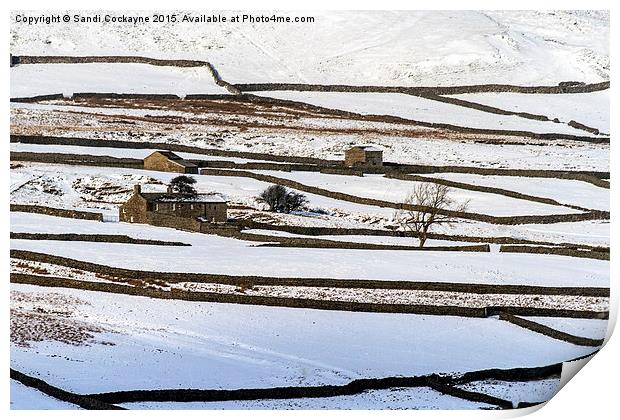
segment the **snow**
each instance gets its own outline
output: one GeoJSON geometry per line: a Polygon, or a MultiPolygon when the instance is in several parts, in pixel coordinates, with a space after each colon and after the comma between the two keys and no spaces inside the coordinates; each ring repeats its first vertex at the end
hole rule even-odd
{"type": "Polygon", "coordinates": [[[144,402],[120,404],[127,409],[199,410],[339,410],[397,410],[412,409],[421,410],[440,409],[445,410],[456,409],[460,410],[471,409],[488,409],[496,407],[489,404],[474,402],[443,394],[430,388],[423,387],[415,388],[399,388],[383,390],[370,390],[356,395],[318,398],[280,399],[269,400],[269,399],[238,401],[204,402],[144,402]]]}
{"type": "Polygon", "coordinates": [[[262,91],[252,93],[263,96],[306,103],[318,106],[368,115],[389,115],[422,122],[448,124],[461,127],[498,130],[525,131],[536,133],[556,133],[583,136],[593,136],[592,134],[571,127],[567,125],[544,121],[533,120],[511,115],[500,115],[411,95],[395,93],[362,93],[340,92],[286,91],[262,91]]]}
{"type": "MultiPolygon", "coordinates": [[[[230,18],[238,12],[224,11],[204,11],[189,13],[193,16],[219,14],[229,17],[229,22],[215,24],[171,23],[150,23],[142,25],[129,25],[118,23],[88,23],[37,25],[11,23],[10,49],[14,55],[140,55],[162,58],[206,59],[213,63],[224,79],[232,83],[265,82],[293,82],[331,84],[431,86],[501,83],[524,85],[554,85],[562,81],[575,80],[590,82],[609,80],[609,11],[394,11],[266,11],[261,14],[296,17],[314,16],[314,23],[231,23],[230,18]]],[[[152,12],[134,12],[135,16],[151,16],[152,12]]],[[[17,12],[11,12],[12,23],[17,12]]],[[[184,12],[177,11],[180,20],[184,12]]],[[[108,12],[116,16],[122,12],[108,12]]]]}
{"type": "MultiPolygon", "coordinates": [[[[143,159],[159,149],[144,149],[124,148],[102,147],[74,146],[18,143],[10,143],[10,152],[46,153],[72,154],[96,156],[107,156],[121,158],[143,159]]],[[[229,161],[239,164],[250,163],[274,163],[272,161],[231,157],[225,156],[216,156],[207,154],[189,153],[175,151],[174,153],[183,159],[190,160],[229,161]]]]}
{"type": "Polygon", "coordinates": [[[557,118],[565,124],[572,120],[599,130],[604,133],[610,133],[609,89],[590,93],[568,94],[525,94],[508,92],[498,93],[478,93],[455,95],[453,97],[464,100],[478,103],[510,111],[523,112],[546,116],[551,119],[557,118]]]}
{"type": "Polygon", "coordinates": [[[532,403],[545,402],[551,399],[560,388],[560,377],[557,378],[526,382],[508,382],[493,380],[471,382],[471,383],[460,385],[459,387],[468,391],[478,392],[507,400],[512,401],[515,406],[520,402],[527,402],[532,403]]]}
{"type": "MultiPolygon", "coordinates": [[[[367,174],[362,177],[308,172],[293,171],[289,172],[279,171],[253,170],[251,172],[270,175],[295,181],[304,184],[353,195],[398,203],[403,203],[421,182],[388,178],[382,175],[371,175],[367,174]]],[[[580,213],[579,210],[513,198],[496,194],[453,188],[451,195],[457,205],[470,199],[467,211],[498,216],[535,215],[560,214],[580,213]]]]}
{"type": "Polygon", "coordinates": [[[566,333],[577,336],[595,339],[602,339],[606,337],[609,323],[609,320],[593,319],[555,318],[557,317],[524,317],[527,319],[566,333]]]}
{"type": "Polygon", "coordinates": [[[74,410],[81,408],[68,402],[61,401],[49,396],[34,388],[28,387],[17,381],[10,379],[10,410],[74,410]]]}
{"type": "Polygon", "coordinates": [[[552,339],[494,319],[346,312],[163,300],[106,293],[13,284],[12,290],[33,294],[33,299],[46,299],[43,294],[52,292],[76,298],[83,302],[72,309],[71,319],[84,320],[109,332],[95,334],[95,342],[79,346],[49,341],[33,343],[30,348],[11,345],[11,365],[16,369],[39,377],[61,388],[80,393],[141,389],[186,388],[211,389],[255,388],[298,385],[345,384],[356,378],[423,375],[431,373],[463,372],[482,369],[544,366],[586,355],[595,350],[552,339]]]}
{"type": "Polygon", "coordinates": [[[476,185],[505,189],[539,197],[551,198],[561,203],[592,209],[609,211],[610,205],[610,190],[582,181],[564,179],[509,176],[482,175],[444,172],[446,173],[423,174],[422,176],[444,179],[476,185]]]}
{"type": "Polygon", "coordinates": [[[142,230],[145,234],[158,231],[151,239],[164,239],[190,243],[192,247],[150,247],[147,254],[140,245],[113,243],[97,243],[65,242],[60,248],[58,241],[36,240],[11,240],[11,248],[42,252],[122,268],[157,271],[286,277],[315,277],[351,279],[402,280],[494,284],[515,284],[549,286],[609,287],[609,261],[575,258],[565,256],[512,253],[477,253],[434,251],[395,251],[299,248],[255,247],[257,243],[212,235],[184,232],[172,229],[125,223],[105,223],[81,220],[54,218],[57,223],[44,223],[42,218],[50,216],[11,213],[11,230],[15,232],[73,232],[72,226],[81,226],[80,232],[128,234],[142,230]]]}
{"type": "Polygon", "coordinates": [[[74,93],[89,92],[116,93],[164,94],[172,94],[180,96],[197,93],[208,94],[229,94],[224,88],[217,85],[207,67],[191,68],[161,67],[144,64],[111,64],[89,63],[87,64],[37,64],[16,66],[11,68],[11,97],[26,97],[61,93],[65,96],[70,96],[74,93]]]}
{"type": "MultiPolygon", "coordinates": [[[[418,241],[416,238],[408,237],[378,236],[354,235],[307,235],[295,234],[283,231],[260,229],[249,229],[241,231],[242,233],[262,235],[267,235],[275,237],[296,238],[318,239],[342,242],[349,242],[371,244],[376,244],[396,246],[410,246],[414,247],[418,245],[418,241]]],[[[480,243],[457,241],[430,239],[426,239],[425,246],[463,246],[480,245],[480,243]]]]}
{"type": "Polygon", "coordinates": [[[463,140],[462,135],[442,137],[437,131],[418,126],[354,120],[318,117],[292,118],[285,120],[287,129],[275,129],[272,118],[263,118],[264,126],[243,131],[237,129],[240,123],[256,121],[257,114],[233,114],[226,119],[226,114],[218,113],[216,117],[224,126],[213,125],[207,122],[215,116],[210,113],[193,114],[159,109],[94,108],[40,104],[13,104],[11,106],[11,123],[14,128],[23,127],[27,135],[29,126],[36,126],[36,132],[45,135],[55,135],[129,141],[153,141],[204,147],[216,147],[227,150],[267,153],[278,155],[303,156],[342,160],[347,149],[360,141],[360,133],[349,133],[348,129],[362,130],[362,137],[383,149],[385,161],[429,165],[447,165],[527,169],[584,170],[609,171],[609,145],[575,141],[560,140],[554,141],[507,137],[507,143],[495,144],[491,141],[498,136],[482,135],[470,136],[463,140]],[[130,125],[112,121],[119,130],[109,131],[111,122],[100,115],[129,116],[162,115],[184,117],[185,124],[165,124],[133,119],[130,125]],[[397,135],[398,131],[414,130],[415,135],[397,135]],[[84,114],[75,112],[79,107],[84,114]],[[330,129],[326,133],[320,129],[330,129]]]}

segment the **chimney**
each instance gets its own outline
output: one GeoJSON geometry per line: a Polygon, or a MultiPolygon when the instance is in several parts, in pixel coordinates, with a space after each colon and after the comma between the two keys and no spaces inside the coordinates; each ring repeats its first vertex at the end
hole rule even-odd
{"type": "Polygon", "coordinates": [[[141,185],[139,184],[135,184],[133,188],[134,194],[140,194],[141,192],[141,185]]]}
{"type": "Polygon", "coordinates": [[[167,193],[171,194],[174,193],[173,188],[170,186],[168,186],[167,189],[167,193]]]}

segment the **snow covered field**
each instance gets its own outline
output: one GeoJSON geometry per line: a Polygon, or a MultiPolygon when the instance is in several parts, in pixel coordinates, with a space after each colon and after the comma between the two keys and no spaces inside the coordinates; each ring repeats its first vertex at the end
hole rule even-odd
{"type": "Polygon", "coordinates": [[[260,120],[263,124],[258,128],[248,125],[242,130],[238,125],[255,121],[263,110],[259,108],[250,113],[230,114],[220,112],[192,114],[178,110],[169,110],[164,103],[157,109],[125,108],[121,106],[109,108],[53,104],[29,104],[11,103],[11,129],[19,134],[39,133],[45,135],[110,139],[126,141],[153,141],[202,147],[217,147],[225,150],[246,151],[282,155],[315,157],[331,159],[343,159],[345,150],[358,143],[371,143],[383,149],[385,161],[427,165],[447,165],[527,169],[586,170],[609,171],[609,145],[572,141],[547,141],[516,137],[504,137],[499,145],[489,142],[499,137],[479,134],[475,136],[447,135],[439,131],[421,127],[365,121],[291,116],[288,120],[282,117],[286,125],[279,129],[273,125],[273,114],[260,120]],[[159,119],[146,122],[132,118],[145,115],[184,117],[168,123],[159,119]],[[122,115],[133,119],[125,124],[118,120],[122,115]],[[309,129],[318,125],[322,130],[309,129]],[[354,133],[351,129],[361,130],[354,133]]]}
{"type": "MultiPolygon", "coordinates": [[[[596,82],[609,79],[609,12],[603,11],[362,11],[262,12],[265,16],[315,17],[312,23],[244,23],[199,24],[192,23],[131,25],[116,23],[31,26],[24,24],[11,24],[11,52],[15,55],[143,55],[161,58],[207,59],[217,67],[225,80],[234,83],[263,82],[292,82],[332,84],[430,86],[499,83],[527,85],[554,85],[562,81],[574,80],[596,82]]],[[[236,12],[205,12],[189,14],[219,14],[230,17],[236,12]]],[[[138,16],[152,16],[152,12],[134,12],[138,16]]],[[[180,20],[184,12],[178,12],[180,20]]]]}
{"type": "MultiPolygon", "coordinates": [[[[121,158],[143,159],[157,150],[153,149],[142,149],[124,148],[98,147],[76,146],[51,145],[20,143],[10,143],[10,152],[48,153],[71,154],[76,154],[94,156],[107,156],[121,158]]],[[[240,164],[249,163],[273,163],[273,161],[210,155],[202,154],[179,152],[173,152],[177,155],[184,159],[217,160],[229,161],[240,164]]]]}
{"type": "MultiPolygon", "coordinates": [[[[252,170],[254,172],[292,180],[304,184],[362,197],[378,199],[402,204],[421,182],[387,178],[382,175],[371,175],[367,174],[363,177],[306,172],[291,171],[293,172],[252,170]]],[[[453,188],[451,197],[459,204],[469,201],[468,211],[496,216],[563,214],[579,213],[580,211],[574,209],[507,197],[503,195],[453,188]]]]}
{"type": "Polygon", "coordinates": [[[456,98],[511,111],[528,113],[546,116],[551,119],[558,118],[562,123],[567,123],[573,120],[599,130],[604,133],[609,133],[610,129],[609,94],[609,90],[603,90],[589,93],[569,94],[524,94],[507,92],[499,93],[481,93],[452,95],[456,98]]]}
{"type": "Polygon", "coordinates": [[[502,253],[473,253],[430,251],[421,252],[364,250],[255,247],[256,243],[229,238],[126,223],[106,223],[55,218],[58,222],[53,229],[41,223],[41,216],[22,213],[13,213],[11,228],[13,232],[61,230],[72,232],[71,225],[78,222],[82,227],[81,232],[101,233],[131,234],[139,230],[160,232],[149,238],[174,240],[192,244],[192,247],[165,247],[112,243],[89,243],[87,248],[80,242],[65,242],[60,248],[57,241],[37,240],[11,240],[11,248],[41,252],[124,268],[156,271],[288,277],[317,277],[351,279],[401,280],[493,284],[515,284],[549,286],[609,287],[609,261],[578,259],[564,256],[502,253]]]}
{"type": "Polygon", "coordinates": [[[112,64],[89,63],[85,64],[46,64],[20,65],[11,68],[11,97],[26,97],[60,93],[67,96],[80,92],[159,94],[174,94],[182,97],[188,94],[229,94],[227,90],[217,85],[206,67],[191,68],[162,67],[143,64],[112,64]]]}
{"type": "Polygon", "coordinates": [[[443,172],[445,173],[425,174],[421,176],[445,179],[469,184],[499,188],[539,197],[551,198],[563,204],[575,205],[586,208],[609,211],[610,199],[610,190],[586,182],[566,179],[484,175],[443,172]]]}
{"type": "Polygon", "coordinates": [[[35,409],[40,410],[74,410],[81,408],[77,406],[63,401],[58,400],[43,393],[33,388],[26,386],[15,380],[10,380],[10,410],[31,410],[35,409]]]}
{"type": "Polygon", "coordinates": [[[396,410],[412,409],[421,410],[444,409],[442,410],[490,409],[495,407],[488,404],[469,401],[443,394],[431,388],[423,387],[416,388],[398,388],[386,390],[370,390],[357,395],[334,397],[273,400],[264,399],[258,400],[210,402],[192,402],[186,403],[176,402],[152,402],[130,403],[121,404],[124,408],[133,409],[190,410],[287,410],[295,409],[306,410],[375,410],[379,409],[396,410]]]}
{"type": "Polygon", "coordinates": [[[256,95],[301,102],[328,108],[359,113],[365,115],[389,115],[422,122],[447,124],[462,127],[499,130],[524,131],[538,133],[556,133],[582,136],[591,134],[564,124],[526,119],[511,115],[499,115],[416,96],[394,93],[360,93],[336,92],[281,91],[260,91],[256,95]]]}
{"type": "Polygon", "coordinates": [[[426,316],[399,314],[377,314],[174,301],[75,290],[12,285],[12,290],[28,294],[32,300],[45,302],[51,292],[79,300],[71,311],[71,319],[87,322],[108,332],[95,334],[92,341],[78,346],[52,341],[33,343],[30,348],[11,345],[11,363],[14,368],[29,374],[34,374],[58,387],[80,393],[141,389],[185,388],[212,389],[260,388],[277,386],[343,384],[357,378],[421,375],[440,372],[449,373],[495,368],[544,366],[592,353],[593,348],[572,345],[492,319],[426,316]]]}
{"type": "Polygon", "coordinates": [[[589,319],[555,318],[556,317],[526,317],[527,319],[566,333],[578,336],[596,339],[602,339],[606,337],[609,324],[609,320],[589,319]]]}
{"type": "MultiPolygon", "coordinates": [[[[193,389],[225,390],[287,386],[345,385],[355,379],[463,373],[488,369],[539,368],[586,356],[599,349],[562,340],[499,319],[497,307],[511,315],[532,310],[524,318],[581,338],[600,339],[606,335],[608,320],[566,317],[609,311],[609,298],[592,293],[508,290],[483,286],[610,287],[610,263],[603,249],[589,254],[581,245],[610,246],[610,222],[606,219],[549,224],[505,225],[465,220],[430,230],[434,233],[471,236],[490,243],[490,252],[292,247],[290,238],[375,244],[416,246],[414,238],[350,234],[356,229],[393,230],[395,210],[307,193],[308,206],[290,214],[272,213],[256,197],[271,184],[247,177],[195,175],[199,193],[219,193],[228,203],[228,219],[264,223],[244,236],[197,233],[149,225],[115,222],[119,205],[129,198],[136,183],[146,192],[163,192],[177,172],[13,161],[10,173],[10,204],[27,204],[105,213],[105,223],[12,211],[11,233],[114,235],[181,243],[189,246],[123,243],[121,238],[93,237],[86,240],[10,239],[10,250],[38,252],[117,268],[185,274],[166,280],[162,274],[147,277],[32,260],[18,253],[12,255],[10,367],[73,393],[91,393],[128,390],[193,389]],[[583,251],[576,256],[499,252],[500,245],[521,239],[570,244],[583,251]],[[407,312],[397,305],[422,305],[473,309],[485,318],[373,312],[385,309],[407,312]],[[22,284],[52,277],[75,281],[74,286],[111,288],[108,292],[22,284]],[[332,228],[329,235],[302,235],[267,229],[269,225],[332,228]],[[479,285],[481,290],[433,290],[433,285],[403,285],[403,281],[479,285]],[[236,284],[191,273],[246,276],[236,284]],[[252,275],[291,281],[257,282],[252,275]],[[251,235],[269,235],[272,242],[254,241],[251,235]],[[347,310],[308,309],[318,304],[347,310]],[[138,296],[159,290],[161,299],[138,296]],[[204,300],[239,301],[244,304],[212,303],[204,300]]],[[[12,97],[79,92],[173,94],[180,98],[81,98],[10,104],[11,134],[161,143],[304,158],[343,159],[345,151],[355,144],[371,144],[383,150],[385,162],[483,168],[609,171],[609,144],[562,139],[570,135],[601,139],[609,134],[609,91],[575,94],[473,93],[454,97],[503,109],[558,117],[559,123],[491,113],[406,94],[292,91],[248,91],[260,96],[284,99],[362,114],[348,117],[293,104],[232,95],[216,84],[208,68],[161,67],[143,64],[18,64],[10,69],[12,97]],[[226,95],[210,101],[181,99],[191,93],[226,95]],[[567,125],[570,119],[601,130],[600,136],[567,125]],[[441,128],[441,124],[489,130],[495,134],[441,128]],[[506,134],[501,130],[560,135],[559,137],[506,134]],[[391,117],[422,121],[421,125],[391,117]]],[[[568,81],[595,83],[609,80],[609,11],[508,11],[252,12],[256,14],[314,18],[304,23],[186,23],[181,18],[210,12],[177,12],[178,23],[124,25],[115,23],[26,25],[16,22],[17,15],[34,13],[13,11],[10,38],[11,55],[125,55],[210,61],[224,81],[232,83],[291,83],[421,87],[485,84],[552,86],[568,81]]],[[[557,200],[558,206],[454,187],[451,198],[460,203],[469,200],[469,211],[495,216],[580,214],[570,206],[609,211],[611,190],[572,180],[437,173],[430,176],[557,200]]],[[[374,390],[344,397],[216,402],[140,402],[121,404],[130,409],[475,409],[496,408],[423,387],[374,390]]],[[[418,183],[376,175],[354,176],[332,174],[255,170],[264,174],[355,196],[401,204],[418,183]]],[[[547,401],[559,388],[559,377],[525,382],[483,380],[457,385],[461,389],[501,398],[514,404],[547,401]]],[[[154,150],[10,143],[11,152],[78,154],[143,159],[154,150]]],[[[11,380],[11,409],[76,408],[11,380]]],[[[262,160],[179,153],[182,158],[254,163],[262,160]]],[[[427,246],[452,246],[472,243],[430,239],[427,246]]],[[[152,16],[153,12],[124,12],[133,16],[152,16]]],[[[218,11],[229,18],[238,12],[218,11]]]]}

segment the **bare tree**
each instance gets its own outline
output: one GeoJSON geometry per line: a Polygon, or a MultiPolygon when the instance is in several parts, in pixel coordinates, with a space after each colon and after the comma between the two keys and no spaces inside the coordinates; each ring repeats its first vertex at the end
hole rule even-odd
{"type": "Polygon", "coordinates": [[[408,208],[398,210],[394,216],[394,221],[405,230],[415,232],[419,239],[419,247],[422,248],[427,240],[429,230],[436,225],[449,225],[456,222],[456,217],[450,214],[446,214],[444,210],[449,210],[457,212],[463,212],[467,211],[469,201],[459,204],[451,198],[451,190],[448,186],[440,184],[424,182],[417,185],[404,202],[408,208]]]}

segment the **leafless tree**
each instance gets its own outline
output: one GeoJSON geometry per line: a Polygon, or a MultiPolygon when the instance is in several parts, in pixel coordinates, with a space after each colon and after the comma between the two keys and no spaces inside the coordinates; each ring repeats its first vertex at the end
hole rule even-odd
{"type": "Polygon", "coordinates": [[[396,212],[394,216],[394,221],[402,228],[407,231],[415,232],[419,239],[419,247],[422,248],[427,240],[429,230],[435,225],[449,225],[456,222],[456,217],[444,213],[445,209],[458,212],[463,212],[467,211],[469,201],[460,204],[453,200],[451,196],[452,191],[448,186],[440,184],[423,182],[417,185],[404,202],[409,208],[401,209],[396,212]]]}

